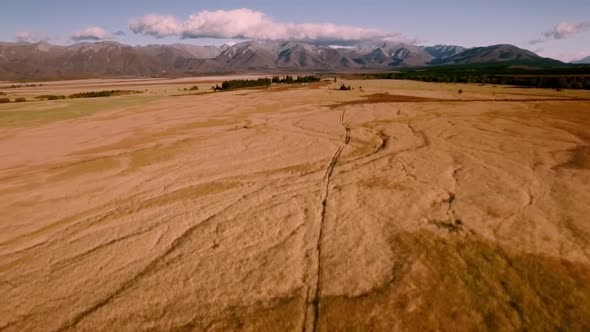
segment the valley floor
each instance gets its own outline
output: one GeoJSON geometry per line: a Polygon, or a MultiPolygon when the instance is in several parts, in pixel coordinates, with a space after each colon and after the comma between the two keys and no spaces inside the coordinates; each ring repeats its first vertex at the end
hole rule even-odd
{"type": "MultiPolygon", "coordinates": [[[[172,96],[181,86],[141,85],[144,94],[91,100],[62,100],[0,105],[0,331],[135,330],[247,330],[251,331],[408,330],[590,330],[590,93],[469,85],[433,84],[402,81],[346,81],[354,91],[336,91],[341,82],[180,96],[172,96]]],[[[58,84],[29,89],[30,96],[58,90],[72,90],[58,84]]],[[[211,84],[202,82],[201,93],[211,84]]]]}

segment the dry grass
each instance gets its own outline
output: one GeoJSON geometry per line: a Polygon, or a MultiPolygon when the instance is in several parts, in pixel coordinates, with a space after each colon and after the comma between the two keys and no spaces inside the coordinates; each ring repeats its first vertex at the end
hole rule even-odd
{"type": "Polygon", "coordinates": [[[549,257],[522,254],[506,248],[499,247],[476,237],[440,237],[430,232],[404,233],[394,236],[391,242],[392,248],[398,255],[399,262],[392,267],[394,274],[392,281],[369,293],[356,297],[330,297],[322,301],[322,330],[388,330],[394,327],[401,330],[430,331],[463,331],[486,330],[519,331],[525,330],[544,331],[584,331],[590,328],[590,270],[586,265],[572,263],[549,257]]]}
{"type": "Polygon", "coordinates": [[[188,80],[92,81],[51,83],[18,91],[23,94],[70,94],[90,86],[148,88],[146,94],[90,100],[39,101],[0,106],[0,330],[200,330],[295,331],[316,323],[320,330],[372,330],[376,331],[433,330],[481,330],[584,331],[590,329],[590,229],[588,225],[590,170],[590,109],[588,92],[521,89],[393,81],[346,81],[355,91],[340,92],[329,82],[301,86],[173,98],[169,94],[189,85],[188,80]]]}

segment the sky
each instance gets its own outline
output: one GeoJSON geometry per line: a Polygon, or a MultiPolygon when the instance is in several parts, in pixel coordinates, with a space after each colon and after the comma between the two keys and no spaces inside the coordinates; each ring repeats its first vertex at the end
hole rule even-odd
{"type": "Polygon", "coordinates": [[[369,40],[401,41],[424,45],[449,44],[470,47],[507,43],[531,50],[541,55],[568,61],[590,56],[590,0],[547,1],[543,0],[468,0],[415,0],[411,1],[385,0],[344,1],[324,0],[271,1],[261,0],[242,1],[228,0],[205,1],[195,0],[144,0],[140,1],[111,0],[91,1],[69,0],[20,0],[3,2],[0,12],[0,41],[46,41],[58,44],[69,44],[80,41],[113,40],[132,45],[183,43],[202,45],[219,45],[247,39],[281,40],[290,39],[334,45],[352,45],[369,40]]]}

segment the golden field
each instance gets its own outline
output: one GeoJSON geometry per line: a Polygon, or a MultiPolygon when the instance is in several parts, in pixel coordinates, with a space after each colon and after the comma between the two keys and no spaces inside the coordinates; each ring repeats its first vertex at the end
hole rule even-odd
{"type": "Polygon", "coordinates": [[[590,91],[560,91],[493,86],[424,83],[390,80],[347,81],[212,93],[207,90],[225,77],[173,80],[97,80],[49,82],[37,87],[3,90],[10,98],[116,89],[142,91],[141,95],[0,104],[0,331],[71,331],[208,330],[284,331],[289,330],[468,331],[477,330],[586,331],[590,329],[590,91]],[[341,82],[354,86],[354,91],[337,91],[341,82]],[[178,91],[198,84],[200,91],[178,91]]]}

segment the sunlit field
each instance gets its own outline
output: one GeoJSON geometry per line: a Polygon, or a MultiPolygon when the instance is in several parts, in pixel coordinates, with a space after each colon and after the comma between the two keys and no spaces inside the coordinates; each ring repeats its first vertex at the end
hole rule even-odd
{"type": "Polygon", "coordinates": [[[474,84],[442,84],[392,80],[354,80],[324,76],[322,82],[217,92],[210,88],[228,78],[205,77],[186,79],[93,80],[42,82],[37,86],[2,90],[9,99],[26,98],[26,102],[0,104],[0,315],[0,331],[125,330],[244,330],[257,331],[314,330],[590,330],[590,91],[534,89],[474,84]],[[108,90],[137,92],[112,97],[42,100],[35,97],[108,90]],[[341,83],[351,87],[351,91],[339,91],[341,83]]]}

